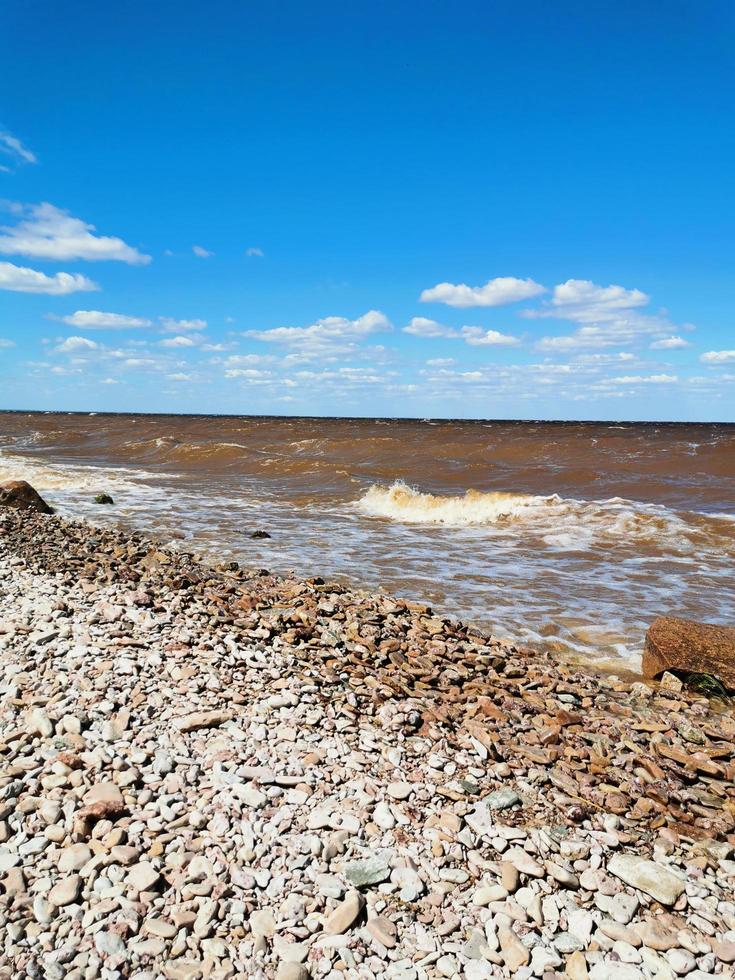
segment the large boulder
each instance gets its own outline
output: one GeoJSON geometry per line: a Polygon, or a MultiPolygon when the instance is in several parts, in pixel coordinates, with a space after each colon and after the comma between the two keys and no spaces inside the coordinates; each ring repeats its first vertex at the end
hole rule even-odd
{"type": "Polygon", "coordinates": [[[31,485],[25,481],[20,480],[0,484],[0,506],[11,507],[22,510],[33,511],[39,513],[52,514],[53,510],[43,499],[31,485]]]}
{"type": "Polygon", "coordinates": [[[670,617],[659,617],[651,624],[646,637],[642,661],[642,670],[645,678],[655,678],[667,671],[683,675],[702,674],[715,676],[728,690],[735,690],[735,628],[702,623],[670,617]]]}

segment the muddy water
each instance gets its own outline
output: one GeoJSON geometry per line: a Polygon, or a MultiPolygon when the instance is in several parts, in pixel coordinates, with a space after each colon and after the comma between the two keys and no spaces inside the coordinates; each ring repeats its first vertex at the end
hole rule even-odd
{"type": "Polygon", "coordinates": [[[660,612],[718,622],[735,622],[735,426],[715,425],[429,421],[0,413],[0,479],[27,478],[64,514],[136,526],[215,556],[276,570],[333,576],[367,588],[380,588],[433,603],[438,608],[520,640],[550,644],[577,659],[614,659],[622,665],[636,665],[647,624],[660,612]],[[112,509],[95,505],[91,498],[105,488],[117,501],[112,509]],[[267,530],[272,538],[260,541],[249,538],[255,529],[267,530]]]}

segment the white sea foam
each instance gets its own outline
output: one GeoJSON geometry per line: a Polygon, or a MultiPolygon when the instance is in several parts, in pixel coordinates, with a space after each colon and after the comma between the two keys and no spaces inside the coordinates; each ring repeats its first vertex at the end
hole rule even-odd
{"type": "Polygon", "coordinates": [[[456,526],[483,524],[492,524],[518,516],[523,512],[557,503],[562,499],[554,495],[547,497],[499,492],[485,493],[469,489],[463,496],[444,496],[421,492],[399,481],[388,487],[372,486],[359,501],[358,505],[363,512],[371,516],[388,518],[409,523],[446,524],[456,526]]]}
{"type": "Polygon", "coordinates": [[[711,547],[732,551],[735,544],[709,528],[707,532],[691,523],[686,517],[662,505],[639,502],[617,497],[596,501],[564,498],[557,494],[536,495],[468,490],[462,495],[436,495],[413,488],[402,482],[396,482],[389,487],[374,485],[357,502],[357,508],[364,515],[406,524],[439,525],[456,528],[468,527],[485,528],[496,536],[500,534],[529,537],[552,550],[565,551],[584,550],[610,543],[633,541],[654,543],[672,557],[705,551],[711,547]]]}

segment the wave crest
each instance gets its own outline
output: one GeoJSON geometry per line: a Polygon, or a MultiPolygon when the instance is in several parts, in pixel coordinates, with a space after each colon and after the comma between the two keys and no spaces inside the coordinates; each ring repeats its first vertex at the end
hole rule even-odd
{"type": "Polygon", "coordinates": [[[461,496],[445,496],[422,492],[401,482],[397,482],[388,487],[372,486],[358,502],[360,509],[370,516],[383,517],[410,523],[426,523],[454,525],[493,524],[505,521],[521,515],[529,510],[561,503],[561,498],[556,495],[542,496],[501,492],[482,492],[470,489],[461,496]]]}

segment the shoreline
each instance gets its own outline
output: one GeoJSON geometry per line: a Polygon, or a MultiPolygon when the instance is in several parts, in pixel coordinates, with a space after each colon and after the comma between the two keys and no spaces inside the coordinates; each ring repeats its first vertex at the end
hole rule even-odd
{"type": "Polygon", "coordinates": [[[228,567],[212,568],[137,534],[3,509],[0,514],[0,765],[0,918],[0,975],[97,976],[105,968],[123,977],[329,977],[568,977],[729,976],[735,956],[735,710],[697,695],[615,678],[503,642],[414,603],[325,582],[228,567]]]}

